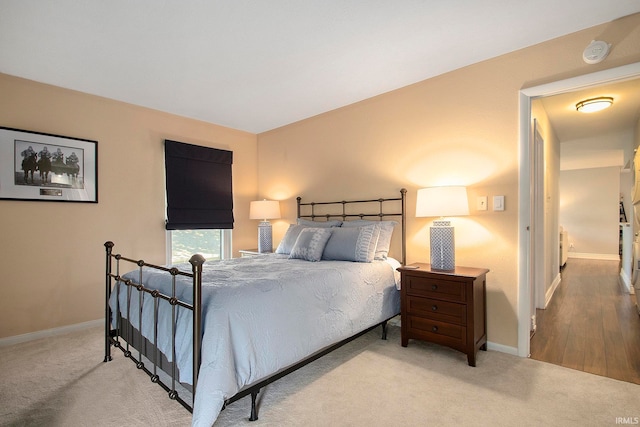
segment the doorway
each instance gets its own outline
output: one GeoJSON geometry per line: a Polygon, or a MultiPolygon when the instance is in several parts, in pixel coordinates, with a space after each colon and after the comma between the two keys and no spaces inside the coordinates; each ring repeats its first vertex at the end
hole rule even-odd
{"type": "Polygon", "coordinates": [[[532,309],[537,275],[544,274],[544,268],[541,272],[536,266],[537,256],[535,248],[545,246],[544,238],[539,242],[541,233],[536,230],[534,197],[536,189],[535,177],[533,173],[536,169],[535,158],[535,145],[533,141],[533,124],[531,118],[531,103],[533,99],[554,95],[594,86],[640,77],[640,62],[620,67],[548,84],[526,89],[520,90],[520,159],[519,208],[519,268],[518,278],[519,282],[518,295],[518,355],[522,357],[530,356],[530,340],[531,320],[535,313],[532,309]]]}

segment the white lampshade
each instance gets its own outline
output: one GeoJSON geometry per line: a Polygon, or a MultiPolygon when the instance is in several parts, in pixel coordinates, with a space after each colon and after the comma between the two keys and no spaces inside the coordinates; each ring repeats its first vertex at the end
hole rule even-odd
{"type": "Polygon", "coordinates": [[[431,187],[419,189],[417,193],[416,212],[416,217],[444,217],[469,215],[468,201],[466,187],[462,186],[444,186],[442,187],[431,187]]]}
{"type": "MultiPolygon", "coordinates": [[[[420,189],[417,193],[416,212],[416,217],[438,217],[468,215],[469,211],[466,188],[462,186],[446,186],[444,187],[432,187],[420,189]]],[[[455,244],[454,229],[449,220],[435,220],[430,228],[430,259],[432,268],[438,270],[451,271],[455,270],[455,244]]]]}
{"type": "Polygon", "coordinates": [[[263,201],[252,201],[250,204],[250,219],[259,219],[263,220],[272,219],[276,219],[281,217],[280,210],[279,201],[261,200],[263,201]]]}

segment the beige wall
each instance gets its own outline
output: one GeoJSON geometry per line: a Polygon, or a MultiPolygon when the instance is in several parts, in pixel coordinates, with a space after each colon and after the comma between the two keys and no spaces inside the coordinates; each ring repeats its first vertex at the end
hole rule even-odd
{"type": "Polygon", "coordinates": [[[633,157],[634,139],[634,128],[629,128],[603,134],[562,142],[561,152],[562,158],[562,170],[561,174],[563,185],[561,194],[562,208],[560,216],[564,227],[568,230],[569,242],[575,246],[567,253],[571,257],[598,257],[609,259],[618,257],[619,217],[619,198],[624,197],[626,211],[630,212],[632,179],[631,174],[622,171],[623,166],[633,157]],[[603,180],[609,184],[611,166],[618,170],[617,183],[603,186],[603,180]],[[583,194],[585,185],[594,193],[587,197],[583,194]],[[587,202],[594,204],[593,208],[585,209],[587,202]],[[584,179],[581,186],[580,178],[584,179]]]}
{"type": "Polygon", "coordinates": [[[492,343],[517,348],[518,206],[519,152],[518,93],[521,89],[640,61],[640,14],[609,23],[467,67],[324,114],[258,135],[258,178],[260,194],[283,201],[283,220],[274,223],[274,240],[278,241],[289,222],[295,219],[295,197],[301,195],[310,200],[394,195],[402,187],[408,188],[408,262],[429,260],[428,230],[431,218],[414,218],[416,189],[429,185],[462,184],[469,186],[471,216],[455,219],[458,265],[488,267],[488,338],[492,343]],[[582,61],[582,51],[594,38],[614,44],[609,56],[602,64],[588,65],[582,61]],[[492,212],[492,195],[505,195],[505,212],[492,212]],[[489,211],[476,211],[475,200],[478,195],[489,195],[489,211]]]}
{"type": "Polygon", "coordinates": [[[560,213],[560,220],[568,232],[570,248],[568,253],[568,257],[604,259],[614,260],[618,259],[619,243],[620,166],[568,170],[560,172],[560,188],[563,201],[560,213]]]}
{"type": "Polygon", "coordinates": [[[257,156],[256,135],[206,123],[0,74],[0,126],[16,128],[94,140],[98,141],[99,204],[13,201],[0,200],[0,264],[2,273],[0,297],[0,338],[69,325],[102,318],[104,314],[104,241],[115,241],[115,251],[153,263],[165,263],[165,214],[163,142],[165,138],[190,143],[230,150],[234,153],[233,177],[235,226],[233,233],[234,248],[255,247],[257,222],[248,220],[248,203],[257,196],[257,156]]]}

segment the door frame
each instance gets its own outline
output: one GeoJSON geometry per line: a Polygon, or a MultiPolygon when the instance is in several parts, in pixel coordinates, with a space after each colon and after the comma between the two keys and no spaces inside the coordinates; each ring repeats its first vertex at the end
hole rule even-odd
{"type": "Polygon", "coordinates": [[[530,353],[530,338],[532,285],[535,281],[536,274],[545,274],[529,267],[535,264],[535,254],[532,248],[545,242],[535,242],[542,237],[532,229],[532,211],[534,196],[536,189],[531,174],[535,168],[533,150],[534,149],[531,110],[531,101],[537,98],[558,94],[617,81],[640,77],[640,62],[626,65],[520,90],[519,95],[519,179],[518,260],[518,302],[517,306],[518,316],[518,355],[522,357],[528,357],[530,353]]]}
{"type": "Polygon", "coordinates": [[[534,267],[533,272],[539,271],[543,274],[530,274],[532,286],[530,306],[531,312],[530,317],[531,321],[530,330],[533,330],[536,313],[536,308],[545,308],[545,296],[547,273],[546,269],[547,261],[544,256],[547,245],[545,239],[547,235],[545,231],[546,217],[546,188],[545,173],[546,167],[545,163],[546,155],[544,138],[543,140],[539,121],[533,118],[533,134],[532,139],[534,156],[530,163],[533,170],[533,183],[532,188],[533,196],[532,213],[533,217],[532,222],[534,235],[531,247],[533,256],[529,258],[533,260],[532,264],[534,267]]]}

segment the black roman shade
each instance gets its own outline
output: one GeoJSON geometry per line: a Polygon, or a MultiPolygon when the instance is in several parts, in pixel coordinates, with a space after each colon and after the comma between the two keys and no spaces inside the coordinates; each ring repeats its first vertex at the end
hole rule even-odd
{"type": "Polygon", "coordinates": [[[183,143],[169,140],[165,140],[165,165],[167,208],[166,230],[202,229],[233,229],[232,169],[233,153],[229,151],[183,143]]]}

